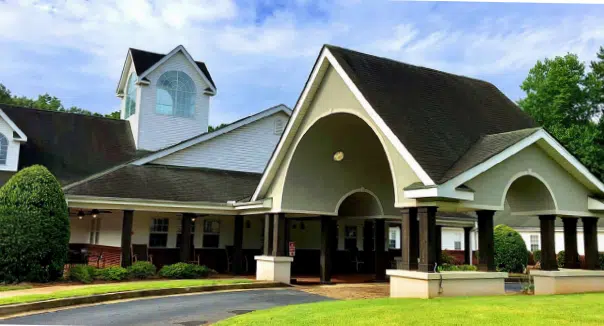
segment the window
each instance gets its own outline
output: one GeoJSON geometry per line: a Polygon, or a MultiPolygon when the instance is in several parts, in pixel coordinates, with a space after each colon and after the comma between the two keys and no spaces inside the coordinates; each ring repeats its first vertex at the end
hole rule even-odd
{"type": "Polygon", "coordinates": [[[345,250],[356,249],[357,247],[357,226],[345,226],[345,237],[344,248],[345,250]]]}
{"type": "Polygon", "coordinates": [[[217,220],[204,220],[203,248],[218,248],[219,246],[220,226],[220,222],[217,220]]]}
{"type": "Polygon", "coordinates": [[[462,248],[461,241],[454,241],[454,249],[457,250],[461,250],[462,248]]]}
{"type": "MultiPolygon", "coordinates": [[[[176,247],[179,248],[180,248],[182,239],[182,219],[180,224],[179,222],[178,232],[176,242],[176,247]]],[[[191,227],[191,232],[190,236],[191,238],[190,242],[192,246],[194,243],[195,226],[195,222],[193,221],[192,220],[191,227]]]]}
{"type": "Polygon", "coordinates": [[[283,133],[285,126],[285,122],[283,119],[277,118],[274,122],[274,133],[275,135],[279,135],[283,133]]]}
{"type": "Polygon", "coordinates": [[[135,114],[136,102],[136,95],[135,76],[134,72],[130,74],[128,81],[126,92],[125,114],[125,118],[127,118],[134,114],[135,114]]]}
{"type": "Polygon", "coordinates": [[[530,235],[530,248],[531,252],[533,252],[537,250],[539,250],[539,235],[530,235]]]}
{"type": "Polygon", "coordinates": [[[399,234],[399,230],[401,230],[397,227],[390,227],[389,230],[389,249],[400,249],[400,245],[399,247],[397,244],[400,238],[399,234]]]}
{"type": "Polygon", "coordinates": [[[169,226],[169,218],[154,218],[150,228],[149,247],[167,247],[168,232],[169,226]]]}
{"type": "Polygon", "coordinates": [[[0,163],[1,165],[5,165],[6,164],[8,148],[8,141],[6,137],[2,134],[0,134],[0,163]]]}
{"type": "Polygon", "coordinates": [[[196,94],[195,85],[192,79],[186,74],[180,71],[168,71],[161,75],[157,83],[156,113],[164,115],[169,115],[190,118],[194,116],[195,106],[195,98],[196,94]]]}
{"type": "Polygon", "coordinates": [[[99,239],[100,229],[101,219],[99,218],[93,218],[91,221],[90,231],[89,238],[89,243],[92,244],[97,244],[99,243],[99,239]]]}

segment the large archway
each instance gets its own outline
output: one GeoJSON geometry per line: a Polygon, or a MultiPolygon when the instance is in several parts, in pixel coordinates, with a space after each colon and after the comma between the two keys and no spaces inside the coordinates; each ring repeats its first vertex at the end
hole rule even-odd
{"type": "Polygon", "coordinates": [[[512,179],[509,183],[502,199],[502,207],[506,203],[509,208],[511,213],[515,215],[526,215],[531,216],[549,214],[554,214],[557,209],[557,204],[553,193],[545,180],[537,175],[531,174],[522,174],[512,179]]]}

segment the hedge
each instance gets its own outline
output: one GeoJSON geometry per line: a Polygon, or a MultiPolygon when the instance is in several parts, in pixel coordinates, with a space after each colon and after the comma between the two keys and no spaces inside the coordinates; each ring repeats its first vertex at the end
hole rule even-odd
{"type": "Polygon", "coordinates": [[[523,272],[528,263],[528,253],[526,245],[519,233],[510,227],[505,225],[499,225],[494,228],[494,235],[495,263],[497,270],[501,271],[519,273],[523,272]]]}
{"type": "Polygon", "coordinates": [[[471,265],[443,265],[438,267],[438,272],[445,271],[478,271],[477,266],[471,265]]]}
{"type": "Polygon", "coordinates": [[[67,279],[71,281],[75,281],[88,284],[92,282],[95,278],[97,273],[95,267],[88,265],[73,265],[69,270],[67,275],[67,279]]]}
{"type": "Polygon", "coordinates": [[[23,281],[40,282],[53,281],[62,276],[64,266],[67,260],[68,247],[70,234],[68,214],[68,209],[61,186],[54,176],[44,166],[36,165],[20,170],[0,188],[0,282],[10,283],[23,281]]]}
{"type": "Polygon", "coordinates": [[[128,267],[128,273],[129,277],[139,279],[144,279],[152,277],[156,274],[156,268],[151,262],[145,261],[140,261],[135,263],[128,267]]]}
{"type": "Polygon", "coordinates": [[[129,273],[127,269],[119,266],[111,266],[113,267],[108,267],[96,270],[94,276],[95,279],[113,281],[119,281],[127,279],[129,277],[129,273]]]}
{"type": "Polygon", "coordinates": [[[216,272],[205,266],[199,266],[199,265],[183,263],[175,263],[177,264],[167,265],[163,266],[159,273],[160,276],[168,278],[181,279],[185,279],[200,278],[209,276],[212,273],[216,272]]]}

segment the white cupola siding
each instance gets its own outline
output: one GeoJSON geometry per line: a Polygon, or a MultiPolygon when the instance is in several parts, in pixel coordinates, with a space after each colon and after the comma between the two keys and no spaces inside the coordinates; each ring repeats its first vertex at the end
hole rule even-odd
{"type": "MultiPolygon", "coordinates": [[[[137,149],[153,151],[172,145],[207,131],[208,125],[210,96],[203,93],[209,86],[193,64],[187,58],[183,53],[179,51],[170,57],[146,76],[141,83],[137,84],[135,112],[131,117],[126,115],[127,92],[128,82],[127,80],[122,103],[122,118],[129,119],[137,149]],[[159,87],[160,77],[163,87],[159,87]],[[162,78],[165,72],[169,74],[162,78]],[[158,97],[158,87],[160,92],[158,97]]],[[[129,71],[134,72],[134,67],[132,63],[129,71]]]]}

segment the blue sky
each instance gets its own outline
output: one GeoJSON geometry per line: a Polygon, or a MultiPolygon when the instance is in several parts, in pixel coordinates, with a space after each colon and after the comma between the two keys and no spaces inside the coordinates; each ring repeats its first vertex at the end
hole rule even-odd
{"type": "Polygon", "coordinates": [[[59,97],[69,106],[73,105],[99,112],[112,112],[120,105],[114,90],[129,46],[165,53],[182,43],[196,60],[205,61],[218,87],[218,94],[211,102],[211,123],[228,122],[279,103],[294,106],[322,44],[329,43],[436,69],[491,81],[514,101],[524,95],[518,87],[536,60],[572,52],[578,54],[583,61],[592,60],[599,46],[604,45],[604,5],[466,3],[342,0],[197,0],[154,1],[149,0],[107,1],[0,1],[0,81],[18,95],[34,96],[46,92],[59,97]]]}

